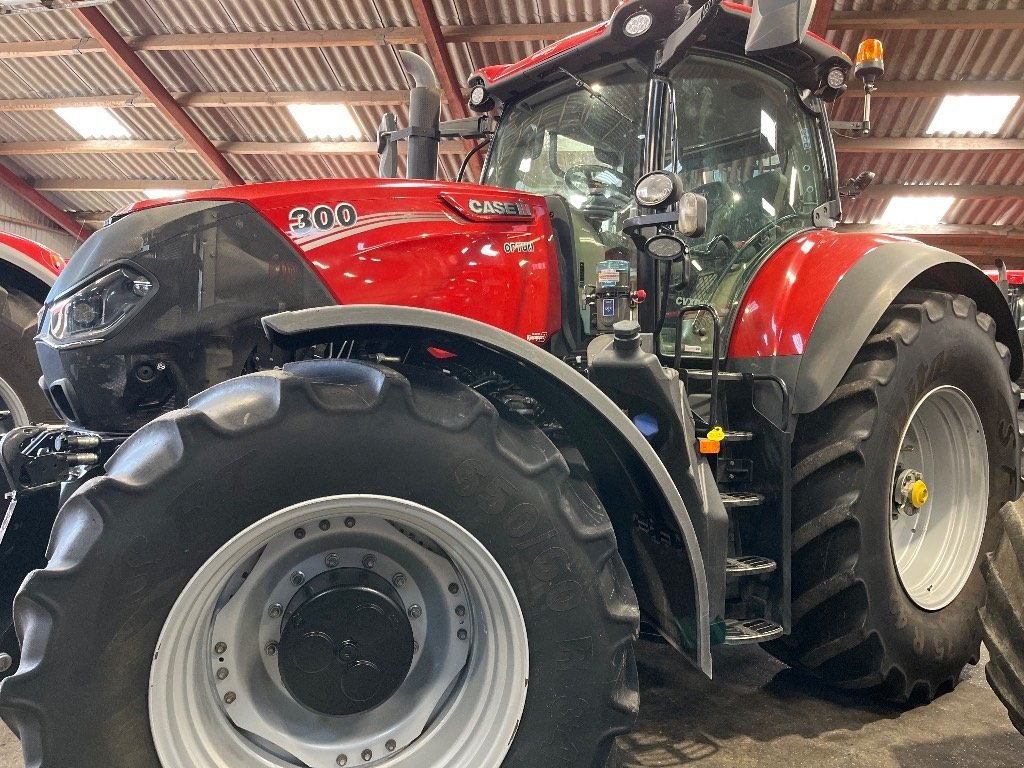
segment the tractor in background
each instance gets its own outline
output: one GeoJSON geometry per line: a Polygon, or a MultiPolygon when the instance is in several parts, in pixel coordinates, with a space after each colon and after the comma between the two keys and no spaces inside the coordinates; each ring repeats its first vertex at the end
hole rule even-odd
{"type": "Polygon", "coordinates": [[[624,0],[608,20],[511,65],[483,68],[471,79],[469,103],[481,116],[440,125],[440,92],[424,61],[403,55],[415,85],[407,129],[385,115],[380,134],[382,179],[290,182],[223,189],[134,205],[90,238],[55,284],[41,314],[37,345],[46,396],[66,424],[13,429],[0,445],[13,496],[10,518],[54,522],[49,541],[22,537],[23,551],[45,551],[47,566],[28,575],[14,603],[23,661],[0,686],[0,709],[33,766],[448,766],[452,768],[602,766],[639,707],[633,644],[642,618],[685,659],[710,676],[715,645],[754,644],[830,684],[904,702],[925,702],[956,685],[965,664],[978,662],[985,588],[980,565],[1004,535],[998,508],[1020,494],[1020,438],[1015,420],[1023,352],[1009,308],[997,286],[967,260],[909,239],[836,232],[843,204],[827,110],[855,72],[870,90],[883,68],[880,44],[863,45],[855,61],[807,31],[813,4],[624,0]],[[480,184],[435,181],[440,139],[479,137],[489,148],[480,184]],[[408,142],[407,179],[397,179],[399,142],[408,142]]]}

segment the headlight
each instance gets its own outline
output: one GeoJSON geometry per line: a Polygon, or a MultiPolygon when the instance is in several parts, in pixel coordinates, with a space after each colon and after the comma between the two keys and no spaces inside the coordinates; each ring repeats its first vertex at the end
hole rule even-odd
{"type": "Polygon", "coordinates": [[[643,176],[637,184],[635,191],[636,200],[642,206],[650,208],[661,208],[670,205],[678,200],[682,186],[681,181],[676,174],[662,171],[656,171],[643,176]]]}
{"type": "Polygon", "coordinates": [[[97,278],[50,306],[48,331],[51,338],[59,342],[72,342],[94,338],[112,329],[141,306],[153,292],[155,287],[152,281],[137,270],[122,266],[97,278]]]}

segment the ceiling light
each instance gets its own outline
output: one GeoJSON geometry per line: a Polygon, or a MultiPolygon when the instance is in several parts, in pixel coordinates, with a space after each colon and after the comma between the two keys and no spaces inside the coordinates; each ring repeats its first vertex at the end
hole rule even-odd
{"type": "Polygon", "coordinates": [[[128,138],[132,135],[127,126],[116,117],[109,109],[101,107],[62,107],[54,110],[60,117],[85,139],[117,139],[128,138]]]}
{"type": "Polygon", "coordinates": [[[955,197],[921,196],[895,196],[890,201],[881,217],[877,219],[875,223],[899,226],[926,225],[939,224],[954,203],[955,197]]]}
{"type": "Polygon", "coordinates": [[[930,134],[994,134],[1000,131],[1019,99],[1017,95],[949,95],[943,99],[926,132],[930,134]]]}
{"type": "Polygon", "coordinates": [[[184,196],[187,190],[181,189],[165,188],[167,189],[149,189],[144,191],[144,195],[150,199],[155,199],[176,198],[184,196]]]}
{"type": "Polygon", "coordinates": [[[288,109],[308,139],[354,139],[362,136],[362,132],[356,123],[350,111],[344,104],[289,104],[288,109]]]}

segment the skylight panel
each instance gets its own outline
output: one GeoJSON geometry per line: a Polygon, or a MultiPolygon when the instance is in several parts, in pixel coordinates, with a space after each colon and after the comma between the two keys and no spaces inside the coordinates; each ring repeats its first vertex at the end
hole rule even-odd
{"type": "Polygon", "coordinates": [[[150,199],[157,199],[176,198],[184,196],[187,191],[183,189],[167,188],[165,189],[150,189],[144,191],[144,195],[150,199]]]}
{"type": "Polygon", "coordinates": [[[1000,132],[1019,99],[1017,95],[949,95],[943,99],[926,132],[930,134],[994,134],[1000,132]]]}
{"type": "Polygon", "coordinates": [[[894,226],[932,225],[940,223],[954,203],[955,197],[923,196],[894,196],[881,216],[876,223],[894,226]]]}
{"type": "Polygon", "coordinates": [[[55,113],[72,127],[79,135],[86,139],[122,139],[131,137],[131,133],[126,125],[117,118],[110,109],[100,107],[63,107],[54,109],[55,113]]]}
{"type": "Polygon", "coordinates": [[[319,140],[355,139],[361,137],[362,133],[350,110],[344,104],[289,104],[288,109],[308,139],[319,140]]]}

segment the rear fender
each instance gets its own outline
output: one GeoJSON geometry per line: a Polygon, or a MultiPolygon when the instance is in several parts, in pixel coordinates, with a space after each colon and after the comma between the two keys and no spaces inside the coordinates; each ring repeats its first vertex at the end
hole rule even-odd
{"type": "Polygon", "coordinates": [[[816,321],[806,346],[794,389],[794,411],[807,414],[821,406],[837,386],[866,339],[896,297],[907,288],[938,290],[965,295],[974,300],[980,310],[994,318],[997,327],[996,338],[1009,349],[1011,357],[1010,374],[1015,379],[1020,375],[1022,364],[1022,349],[1008,304],[995,284],[972,263],[952,253],[915,241],[897,241],[882,245],[868,252],[848,270],[829,297],[816,321]]]}
{"type": "Polygon", "coordinates": [[[1011,375],[1016,379],[1022,368],[1022,348],[1008,304],[995,284],[977,267],[955,254],[913,240],[891,236],[818,230],[800,234],[783,244],[758,271],[744,295],[730,333],[728,357],[732,370],[774,374],[786,381],[792,396],[792,413],[810,413],[821,406],[837,386],[874,327],[897,296],[907,288],[939,290],[966,295],[997,322],[997,339],[1011,351],[1011,375]]]}
{"type": "Polygon", "coordinates": [[[0,287],[9,288],[13,287],[27,294],[40,303],[44,300],[66,260],[58,254],[34,242],[12,235],[0,233],[0,287]]]}
{"type": "Polygon", "coordinates": [[[710,613],[707,579],[696,534],[682,498],[662,460],[620,408],[586,378],[545,351],[506,332],[474,320],[430,310],[385,306],[360,305],[327,307],[282,313],[263,318],[264,327],[273,344],[284,349],[298,349],[329,341],[369,336],[438,347],[458,356],[461,362],[475,362],[508,377],[536,397],[572,436],[595,479],[596,490],[607,507],[627,563],[638,592],[688,605],[690,615],[675,615],[690,627],[680,633],[692,640],[693,648],[679,647],[686,657],[707,675],[712,675],[710,613]],[[631,542],[634,512],[642,508],[675,525],[685,550],[673,572],[665,576],[647,560],[637,557],[631,542]],[[676,601],[679,589],[690,593],[676,601]]]}

